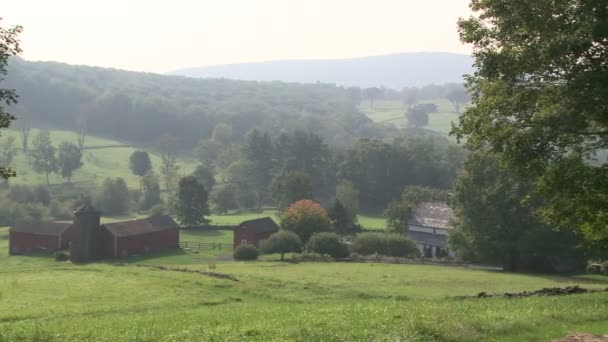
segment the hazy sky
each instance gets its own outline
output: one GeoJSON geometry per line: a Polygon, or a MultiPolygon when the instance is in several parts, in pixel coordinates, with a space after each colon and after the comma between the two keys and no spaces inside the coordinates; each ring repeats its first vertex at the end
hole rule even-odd
{"type": "Polygon", "coordinates": [[[29,60],[48,60],[142,71],[165,72],[184,67],[288,59],[313,59],[356,57],[389,53],[425,51],[469,52],[469,48],[459,42],[456,26],[457,17],[469,15],[468,0],[200,0],[52,0],[3,0],[1,14],[4,24],[21,24],[25,30],[22,36],[23,57],[29,60]]]}

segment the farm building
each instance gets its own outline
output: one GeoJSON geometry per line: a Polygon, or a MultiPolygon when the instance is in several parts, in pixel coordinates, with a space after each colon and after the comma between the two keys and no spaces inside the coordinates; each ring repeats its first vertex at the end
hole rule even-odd
{"type": "Polygon", "coordinates": [[[272,234],[278,231],[279,227],[272,218],[268,217],[244,221],[234,229],[234,248],[240,245],[249,244],[259,246],[259,242],[267,238],[272,234]]]}
{"type": "Polygon", "coordinates": [[[72,223],[43,222],[41,223],[24,223],[18,224],[10,228],[9,233],[9,254],[26,254],[41,251],[54,251],[67,248],[69,243],[72,223]]]}
{"type": "Polygon", "coordinates": [[[453,218],[453,211],[445,202],[423,202],[416,206],[408,223],[407,237],[414,241],[417,245],[421,253],[428,256],[435,257],[446,255],[453,256],[453,252],[448,249],[448,245],[447,238],[452,227],[451,222],[453,218]]]}
{"type": "Polygon", "coordinates": [[[9,250],[11,254],[25,254],[37,251],[52,251],[69,249],[72,261],[83,262],[107,258],[123,257],[131,255],[179,248],[179,227],[170,216],[156,216],[142,219],[106,224],[100,224],[100,213],[87,204],[74,211],[74,220],[73,224],[67,223],[45,222],[26,225],[17,225],[9,230],[9,250]]]}

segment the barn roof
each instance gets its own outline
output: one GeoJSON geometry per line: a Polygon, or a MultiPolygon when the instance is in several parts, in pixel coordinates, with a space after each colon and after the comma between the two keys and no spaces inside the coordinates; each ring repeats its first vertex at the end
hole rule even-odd
{"type": "Polygon", "coordinates": [[[118,237],[127,236],[140,235],[159,231],[178,228],[179,227],[171,217],[166,215],[161,216],[156,216],[147,218],[128,221],[103,224],[110,233],[118,237]]]}
{"type": "Polygon", "coordinates": [[[411,218],[409,222],[410,225],[415,225],[434,228],[451,229],[451,221],[453,217],[453,210],[444,202],[424,202],[419,204],[415,207],[411,218]]]}
{"type": "Polygon", "coordinates": [[[274,232],[278,231],[279,227],[272,218],[268,217],[261,218],[250,220],[244,221],[238,226],[248,229],[252,230],[257,233],[274,232]]]}
{"type": "Polygon", "coordinates": [[[409,230],[405,233],[407,237],[412,240],[419,243],[441,247],[447,247],[447,236],[445,235],[436,234],[424,232],[414,231],[409,230]]]}
{"type": "Polygon", "coordinates": [[[41,235],[59,236],[69,228],[73,224],[69,223],[49,222],[39,222],[35,223],[19,223],[11,227],[9,231],[41,235]]]}

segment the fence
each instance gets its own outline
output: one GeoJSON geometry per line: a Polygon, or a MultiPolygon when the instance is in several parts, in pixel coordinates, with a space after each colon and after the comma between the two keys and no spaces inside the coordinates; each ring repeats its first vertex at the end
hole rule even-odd
{"type": "Polygon", "coordinates": [[[219,250],[226,249],[230,249],[231,244],[223,243],[218,243],[214,242],[210,243],[206,242],[193,242],[183,241],[181,242],[180,243],[180,248],[185,249],[187,248],[192,249],[199,249],[197,250],[206,249],[219,250]]]}

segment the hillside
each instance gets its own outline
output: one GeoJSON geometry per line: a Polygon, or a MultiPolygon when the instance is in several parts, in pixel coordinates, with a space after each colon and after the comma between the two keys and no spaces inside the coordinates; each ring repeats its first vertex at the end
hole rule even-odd
{"type": "Polygon", "coordinates": [[[355,86],[364,87],[383,86],[396,89],[400,89],[404,87],[421,86],[431,84],[462,83],[462,75],[472,73],[472,59],[469,55],[449,53],[403,53],[359,58],[327,60],[294,60],[236,64],[187,68],[176,70],[168,74],[175,75],[210,78],[223,78],[239,80],[276,81],[307,83],[331,83],[346,86],[355,86]]]}
{"type": "Polygon", "coordinates": [[[10,64],[4,87],[15,88],[19,96],[19,104],[11,110],[20,119],[13,125],[30,124],[35,126],[45,125],[74,131],[83,120],[89,133],[139,144],[154,144],[164,135],[172,135],[178,138],[178,144],[185,149],[192,148],[199,140],[208,138],[217,124],[224,123],[231,125],[235,138],[240,139],[250,130],[255,128],[275,134],[296,130],[313,131],[322,136],[329,144],[347,144],[360,137],[385,137],[387,129],[374,123],[357,110],[355,102],[348,91],[341,87],[325,84],[308,84],[200,79],[81,66],[76,66],[52,62],[30,62],[14,58],[10,64]]]}

